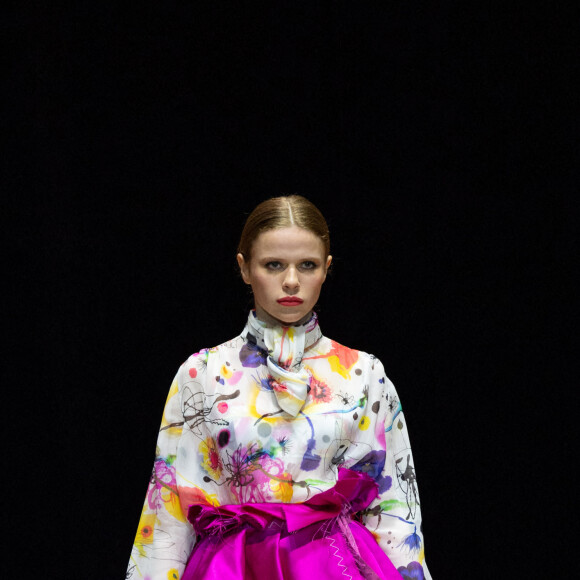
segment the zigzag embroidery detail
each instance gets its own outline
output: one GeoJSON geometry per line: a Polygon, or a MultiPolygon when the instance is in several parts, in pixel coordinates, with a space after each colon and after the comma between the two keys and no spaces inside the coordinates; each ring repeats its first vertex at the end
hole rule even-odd
{"type": "Polygon", "coordinates": [[[330,541],[331,545],[330,547],[334,549],[335,549],[335,551],[334,556],[338,558],[339,559],[338,566],[339,566],[345,569],[342,571],[342,575],[346,576],[347,577],[351,580],[352,580],[352,575],[348,574],[346,566],[343,565],[342,562],[344,558],[338,555],[338,547],[334,546],[335,542],[335,538],[329,538],[327,535],[326,539],[330,541]]]}

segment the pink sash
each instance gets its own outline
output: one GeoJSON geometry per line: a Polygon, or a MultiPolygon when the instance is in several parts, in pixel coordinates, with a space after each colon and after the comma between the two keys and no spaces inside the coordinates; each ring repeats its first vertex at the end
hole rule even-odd
{"type": "Polygon", "coordinates": [[[378,495],[377,485],[367,474],[340,468],[338,481],[334,487],[300,504],[264,503],[235,504],[217,507],[205,505],[192,505],[189,509],[188,518],[199,536],[181,580],[224,580],[229,579],[258,580],[283,580],[307,578],[322,580],[345,578],[372,580],[401,580],[401,576],[379,546],[370,531],[360,523],[352,519],[355,513],[367,507],[378,495]]]}

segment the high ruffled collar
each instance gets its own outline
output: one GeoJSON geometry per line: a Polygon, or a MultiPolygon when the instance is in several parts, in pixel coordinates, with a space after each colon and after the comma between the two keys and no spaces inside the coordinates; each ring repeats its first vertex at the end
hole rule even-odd
{"type": "Polygon", "coordinates": [[[273,389],[280,408],[293,416],[297,416],[304,404],[309,389],[310,379],[310,374],[302,365],[302,361],[305,351],[320,339],[322,335],[316,313],[312,312],[312,317],[304,324],[293,326],[282,326],[269,324],[257,318],[255,310],[251,310],[249,314],[247,323],[242,335],[247,340],[268,353],[267,364],[270,373],[273,379],[273,389]]]}

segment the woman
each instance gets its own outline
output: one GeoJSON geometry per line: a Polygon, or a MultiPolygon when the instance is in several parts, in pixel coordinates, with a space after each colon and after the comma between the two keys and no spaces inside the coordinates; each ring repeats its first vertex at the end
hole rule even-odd
{"type": "Polygon", "coordinates": [[[165,579],[253,578],[272,579],[304,578],[430,578],[424,561],[419,501],[408,434],[399,399],[379,360],[365,352],[349,349],[323,336],[314,309],[331,263],[328,226],[318,208],[301,196],[272,198],[258,205],[246,221],[236,256],[244,282],[252,287],[255,305],[240,336],[219,346],[195,353],[181,366],[170,390],[160,428],[155,462],[126,578],[165,579]]]}

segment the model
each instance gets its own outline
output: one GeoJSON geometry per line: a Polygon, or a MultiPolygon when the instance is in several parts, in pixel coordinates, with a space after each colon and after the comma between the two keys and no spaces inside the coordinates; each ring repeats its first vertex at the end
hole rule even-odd
{"type": "Polygon", "coordinates": [[[243,282],[251,286],[255,304],[240,335],[218,346],[202,350],[188,358],[179,369],[168,396],[161,423],[153,470],[127,572],[128,579],[168,580],[255,579],[273,580],[306,578],[431,579],[425,563],[418,489],[406,422],[396,390],[387,377],[380,361],[371,354],[348,348],[322,335],[315,307],[332,261],[328,225],[319,210],[304,197],[293,195],[269,199],[256,207],[246,220],[236,256],[243,282]]]}

